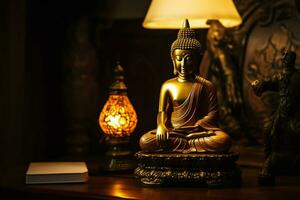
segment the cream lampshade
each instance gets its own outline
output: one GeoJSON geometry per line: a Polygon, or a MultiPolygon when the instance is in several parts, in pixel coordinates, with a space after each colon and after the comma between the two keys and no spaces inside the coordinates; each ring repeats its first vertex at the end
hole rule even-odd
{"type": "Polygon", "coordinates": [[[146,15],[143,25],[144,28],[155,29],[177,29],[181,27],[184,20],[187,19],[189,20],[191,28],[209,28],[209,26],[206,22],[209,20],[218,20],[222,23],[224,27],[233,27],[239,25],[242,21],[242,20],[232,0],[152,0],[151,4],[146,15]]]}

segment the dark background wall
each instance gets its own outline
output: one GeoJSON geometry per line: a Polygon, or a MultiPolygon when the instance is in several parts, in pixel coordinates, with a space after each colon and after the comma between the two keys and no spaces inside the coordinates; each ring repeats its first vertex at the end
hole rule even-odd
{"type": "MultiPolygon", "coordinates": [[[[113,0],[108,1],[94,0],[85,1],[81,0],[72,1],[62,0],[41,1],[37,0],[1,0],[0,5],[0,23],[1,27],[0,36],[0,80],[1,84],[0,113],[1,128],[0,133],[0,166],[5,168],[15,164],[31,161],[56,159],[67,154],[66,139],[74,125],[83,122],[70,123],[69,117],[76,114],[65,109],[69,105],[73,106],[74,102],[82,102],[83,108],[88,104],[84,97],[93,98],[95,108],[89,112],[88,128],[84,130],[90,139],[89,148],[91,154],[100,154],[104,152],[105,148],[101,131],[98,125],[97,118],[108,96],[108,88],[112,81],[112,74],[116,61],[120,61],[125,70],[128,95],[138,114],[138,125],[132,137],[132,148],[138,150],[138,138],[147,131],[155,128],[159,93],[161,83],[172,76],[172,65],[170,57],[170,45],[176,38],[177,30],[147,30],[142,27],[142,21],[151,0],[113,0]],[[75,70],[67,66],[76,66],[69,59],[68,54],[75,56],[88,55],[94,54],[97,56],[88,58],[90,64],[79,65],[80,70],[87,70],[87,77],[91,77],[92,82],[86,82],[78,77],[70,81],[68,78],[75,70]],[[76,27],[80,27],[81,20],[86,27],[85,32],[88,36],[88,45],[84,46],[76,45],[76,27]],[[88,91],[96,83],[95,95],[88,91]],[[78,96],[74,95],[71,91],[80,91],[78,96]],[[78,53],[83,49],[83,53],[78,53]]],[[[246,18],[264,1],[236,1],[240,9],[246,18]]],[[[205,40],[206,30],[197,30],[198,38],[205,48],[205,40]]],[[[248,28],[238,32],[237,38],[247,34],[248,28]]],[[[237,52],[238,56],[244,51],[242,47],[237,52]]],[[[252,20],[247,19],[246,27],[252,20]]],[[[241,39],[240,44],[244,45],[245,41],[241,39]]]]}
{"type": "MultiPolygon", "coordinates": [[[[90,48],[96,52],[97,58],[96,70],[94,76],[98,85],[97,107],[94,111],[95,118],[91,120],[89,136],[91,140],[91,148],[93,152],[101,153],[103,144],[101,131],[98,126],[97,118],[108,96],[108,88],[112,80],[112,74],[116,61],[120,61],[125,70],[129,97],[137,112],[139,119],[138,125],[132,137],[133,149],[138,150],[137,140],[140,136],[147,131],[155,128],[159,91],[161,83],[172,76],[172,65],[169,53],[171,43],[176,39],[177,31],[167,30],[147,30],[142,27],[142,22],[150,1],[124,1],[120,0],[112,1],[56,1],[20,0],[12,1],[6,0],[1,2],[1,38],[1,130],[0,143],[1,167],[9,166],[13,164],[31,161],[55,159],[66,154],[66,140],[68,129],[66,114],[64,108],[68,102],[64,101],[64,93],[63,86],[66,76],[66,55],[73,43],[74,29],[81,19],[87,19],[90,48]]],[[[205,34],[199,34],[200,40],[204,40],[205,34]]]]}
{"type": "Polygon", "coordinates": [[[20,162],[26,154],[23,152],[26,148],[25,141],[29,141],[24,133],[24,109],[25,89],[24,87],[25,79],[24,75],[25,71],[25,54],[24,50],[25,44],[25,2],[19,1],[20,2],[2,1],[0,3],[0,11],[1,15],[0,20],[1,27],[0,36],[0,58],[1,62],[0,67],[0,86],[1,92],[0,109],[0,154],[1,162],[0,166],[5,168],[10,166],[14,163],[20,162]]]}

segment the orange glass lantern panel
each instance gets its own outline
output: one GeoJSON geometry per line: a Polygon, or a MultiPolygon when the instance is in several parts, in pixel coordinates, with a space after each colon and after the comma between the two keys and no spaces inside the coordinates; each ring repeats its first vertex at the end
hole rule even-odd
{"type": "Polygon", "coordinates": [[[110,95],[100,114],[99,121],[100,126],[103,131],[107,136],[118,137],[124,137],[129,136],[133,132],[136,127],[137,123],[137,116],[135,111],[127,96],[128,95],[110,95]]]}

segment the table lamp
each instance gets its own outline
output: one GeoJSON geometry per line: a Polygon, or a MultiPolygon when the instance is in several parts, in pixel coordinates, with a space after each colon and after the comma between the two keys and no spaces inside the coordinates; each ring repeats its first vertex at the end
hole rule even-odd
{"type": "Polygon", "coordinates": [[[154,29],[178,29],[182,27],[182,22],[188,18],[191,28],[209,28],[210,26],[206,21],[211,21],[218,20],[225,27],[233,27],[239,25],[242,21],[242,20],[232,0],[167,0],[152,0],[149,8],[143,23],[143,28],[154,29]]]}
{"type": "Polygon", "coordinates": [[[127,170],[134,169],[135,165],[131,157],[132,153],[129,147],[130,136],[136,127],[137,123],[137,116],[135,111],[127,95],[127,88],[124,82],[124,70],[118,62],[114,70],[114,80],[113,84],[109,87],[109,97],[102,110],[99,117],[99,124],[105,135],[109,148],[106,154],[110,158],[108,166],[108,171],[114,171],[127,170]]]}

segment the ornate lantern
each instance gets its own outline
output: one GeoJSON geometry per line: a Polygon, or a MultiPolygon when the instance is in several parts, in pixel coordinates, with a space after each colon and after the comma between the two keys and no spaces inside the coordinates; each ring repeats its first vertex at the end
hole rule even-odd
{"type": "Polygon", "coordinates": [[[120,64],[118,63],[114,70],[114,81],[110,88],[109,97],[102,110],[99,117],[99,124],[104,133],[107,137],[106,141],[107,141],[110,147],[106,155],[111,157],[109,165],[108,170],[114,171],[119,170],[129,170],[134,168],[134,164],[131,159],[132,152],[128,147],[130,136],[133,132],[136,127],[137,123],[137,116],[135,111],[127,95],[127,88],[124,82],[124,71],[120,64]]]}

